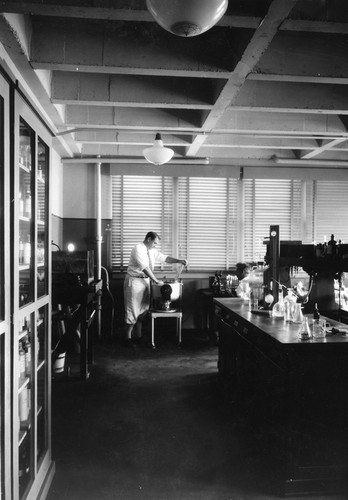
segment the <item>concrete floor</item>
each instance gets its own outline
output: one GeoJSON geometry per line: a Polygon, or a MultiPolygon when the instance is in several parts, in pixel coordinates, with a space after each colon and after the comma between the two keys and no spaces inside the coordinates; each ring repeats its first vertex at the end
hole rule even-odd
{"type": "MultiPolygon", "coordinates": [[[[235,416],[233,408],[227,406],[219,391],[217,368],[217,348],[199,336],[184,335],[183,347],[178,349],[171,338],[160,340],[156,350],[122,348],[117,344],[97,345],[89,381],[63,377],[53,380],[53,458],[56,464],[56,473],[47,500],[229,500],[272,500],[282,498],[279,476],[279,457],[274,457],[255,439],[251,428],[235,416]]],[[[337,495],[315,497],[322,500],[347,498],[337,495]]]]}

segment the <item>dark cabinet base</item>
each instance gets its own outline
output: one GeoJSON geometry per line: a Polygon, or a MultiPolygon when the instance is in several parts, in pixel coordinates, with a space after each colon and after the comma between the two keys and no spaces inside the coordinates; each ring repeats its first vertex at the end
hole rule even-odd
{"type": "Polygon", "coordinates": [[[304,349],[295,345],[282,345],[228,309],[219,316],[219,358],[218,362],[220,386],[227,403],[233,405],[233,414],[251,430],[254,439],[259,441],[259,450],[266,455],[272,455],[276,470],[272,471],[279,482],[279,493],[285,496],[348,492],[348,378],[346,374],[348,363],[348,353],[346,348],[338,343],[318,348],[313,344],[304,349]]]}

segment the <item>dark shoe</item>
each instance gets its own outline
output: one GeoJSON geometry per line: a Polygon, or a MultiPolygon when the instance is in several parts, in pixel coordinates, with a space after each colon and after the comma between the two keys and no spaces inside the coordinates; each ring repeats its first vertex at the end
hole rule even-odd
{"type": "Polygon", "coordinates": [[[124,339],[121,341],[121,345],[124,347],[128,348],[132,348],[132,349],[136,348],[136,345],[133,339],[124,339]]]}
{"type": "Polygon", "coordinates": [[[136,345],[137,346],[141,348],[147,347],[146,346],[146,345],[145,341],[143,337],[139,337],[141,338],[135,338],[134,341],[136,345]]]}

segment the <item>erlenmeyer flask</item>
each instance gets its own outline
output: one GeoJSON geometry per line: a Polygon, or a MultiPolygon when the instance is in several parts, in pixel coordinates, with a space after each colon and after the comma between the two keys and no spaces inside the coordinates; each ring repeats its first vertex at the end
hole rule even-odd
{"type": "Polygon", "coordinates": [[[299,339],[302,340],[307,340],[311,338],[312,336],[309,326],[307,317],[304,317],[303,319],[299,333],[299,339]]]}

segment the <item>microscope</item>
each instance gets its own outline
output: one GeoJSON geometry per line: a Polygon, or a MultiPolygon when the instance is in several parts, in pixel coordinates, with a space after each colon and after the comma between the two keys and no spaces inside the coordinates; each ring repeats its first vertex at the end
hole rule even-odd
{"type": "Polygon", "coordinates": [[[279,226],[271,226],[270,240],[267,244],[267,249],[265,260],[270,266],[270,271],[266,276],[265,287],[278,289],[279,284],[285,288],[290,284],[290,272],[292,268],[302,268],[309,277],[308,289],[306,295],[298,298],[298,302],[303,302],[303,312],[312,313],[316,303],[321,314],[339,319],[341,314],[340,300],[337,302],[335,295],[335,280],[338,280],[340,288],[343,273],[348,271],[348,245],[336,242],[332,234],[329,243],[309,244],[303,244],[299,241],[279,241],[279,226]],[[273,230],[273,238],[271,235],[273,230]]]}

